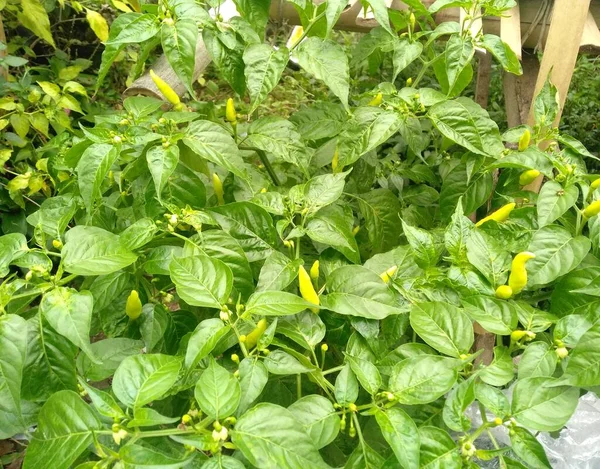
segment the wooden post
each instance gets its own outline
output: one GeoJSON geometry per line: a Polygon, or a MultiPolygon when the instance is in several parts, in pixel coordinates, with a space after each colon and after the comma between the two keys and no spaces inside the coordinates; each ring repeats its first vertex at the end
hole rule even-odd
{"type": "MultiPolygon", "coordinates": [[[[559,97],[559,110],[553,125],[558,126],[562,113],[578,55],[584,29],[589,12],[590,0],[555,0],[553,13],[540,69],[535,87],[534,96],[537,96],[543,87],[548,77],[557,89],[559,97]]],[[[523,189],[538,192],[544,179],[542,175],[523,189]]],[[[532,102],[527,121],[531,127],[534,123],[534,107],[532,102]]]]}
{"type": "Polygon", "coordinates": [[[491,77],[492,61],[491,54],[480,54],[477,72],[475,95],[475,100],[482,108],[487,108],[489,96],[489,90],[491,77]]]}
{"type": "Polygon", "coordinates": [[[540,65],[536,55],[530,51],[523,53],[522,63],[523,73],[520,77],[509,73],[504,73],[503,78],[503,87],[505,99],[505,104],[507,116],[507,122],[509,127],[515,127],[527,122],[530,110],[532,106],[535,86],[539,73],[540,65]]]}

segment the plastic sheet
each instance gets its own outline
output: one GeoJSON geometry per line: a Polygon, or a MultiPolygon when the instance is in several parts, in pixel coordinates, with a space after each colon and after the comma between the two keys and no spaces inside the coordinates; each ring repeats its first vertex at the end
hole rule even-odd
{"type": "MultiPolygon", "coordinates": [[[[543,446],[553,469],[600,469],[600,400],[593,392],[589,392],[580,399],[575,412],[567,424],[558,435],[541,432],[536,436],[543,446]]],[[[500,446],[511,445],[506,427],[497,427],[490,430],[500,446]]],[[[476,446],[481,449],[493,449],[492,441],[484,434],[477,441],[476,446]]],[[[469,410],[473,423],[473,427],[479,426],[482,421],[477,406],[472,406],[469,410]]],[[[491,469],[497,469],[499,466],[498,459],[491,461],[476,461],[482,468],[491,469]]]]}

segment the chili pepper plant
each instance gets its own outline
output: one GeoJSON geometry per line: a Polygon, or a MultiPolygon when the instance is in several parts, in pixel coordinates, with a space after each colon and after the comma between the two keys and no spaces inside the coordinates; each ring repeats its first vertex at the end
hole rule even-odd
{"type": "Polygon", "coordinates": [[[151,97],[126,97],[122,110],[91,116],[72,128],[57,129],[48,142],[28,147],[30,162],[47,172],[45,191],[33,194],[13,182],[26,223],[3,224],[0,248],[0,437],[20,441],[24,469],[145,468],[475,468],[494,458],[501,468],[551,468],[537,432],[560,432],[573,415],[581,395],[595,392],[600,384],[600,222],[599,179],[585,171],[591,155],[580,142],[552,128],[559,109],[556,89],[549,81],[535,99],[535,125],[514,127],[502,135],[485,110],[461,93],[472,81],[475,50],[484,49],[509,73],[521,74],[518,58],[498,36],[472,32],[477,15],[435,26],[431,14],[455,5],[497,16],[515,3],[509,0],[436,1],[427,11],[419,1],[405,0],[408,11],[389,11],[381,0],[364,1],[380,23],[349,51],[332,38],[332,28],[347,2],[293,0],[305,30],[290,50],[263,41],[269,1],[236,1],[240,14],[226,23],[193,1],[169,0],[118,16],[110,28],[98,82],[118,54],[135,43],[147,52],[160,43],[172,66],[191,93],[196,39],[201,34],[217,69],[232,88],[229,102],[205,103],[178,97],[154,68],[153,78],[174,109],[151,97]],[[330,89],[329,99],[304,103],[287,119],[262,104],[280,79],[291,55],[310,76],[330,89]],[[392,64],[379,85],[366,91],[360,87],[361,69],[372,64],[392,64]],[[425,76],[435,76],[438,83],[422,87],[425,76]],[[543,177],[539,193],[528,188],[543,177]]]}

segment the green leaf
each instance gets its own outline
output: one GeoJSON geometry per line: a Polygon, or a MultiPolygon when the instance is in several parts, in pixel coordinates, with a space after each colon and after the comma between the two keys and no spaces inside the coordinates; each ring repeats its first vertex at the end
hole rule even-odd
{"type": "Polygon", "coordinates": [[[439,245],[437,245],[433,236],[431,233],[425,230],[411,226],[402,219],[402,229],[407,240],[412,249],[415,260],[419,266],[425,269],[436,265],[442,253],[439,245]]]}
{"type": "Polygon", "coordinates": [[[361,156],[374,149],[378,146],[384,143],[398,131],[402,129],[404,122],[398,113],[372,106],[364,106],[356,109],[353,114],[352,119],[346,129],[339,135],[337,148],[339,153],[339,166],[347,166],[359,160],[361,156]]]}
{"type": "Polygon", "coordinates": [[[198,27],[195,20],[188,18],[180,18],[174,24],[162,21],[161,30],[161,40],[163,51],[169,63],[192,97],[195,97],[192,86],[195,64],[195,56],[198,33],[198,27]]]}
{"type": "Polygon", "coordinates": [[[379,371],[375,365],[368,360],[357,357],[353,357],[350,355],[346,355],[346,360],[349,364],[354,374],[361,385],[369,394],[374,395],[378,392],[382,385],[382,380],[379,371]]]}
{"type": "Polygon", "coordinates": [[[241,394],[240,384],[234,376],[224,368],[217,364],[215,360],[211,359],[207,368],[202,374],[196,385],[194,393],[195,398],[201,410],[210,417],[216,420],[220,420],[234,414],[240,402],[241,394]]]}
{"type": "Polygon", "coordinates": [[[90,339],[89,339],[93,305],[93,295],[88,291],[79,292],[74,289],[63,287],[57,287],[44,295],[40,304],[40,310],[51,326],[60,334],[67,338],[75,345],[81,349],[94,361],[94,354],[90,346],[90,339]]]}
{"type": "Polygon", "coordinates": [[[129,226],[119,234],[121,244],[131,250],[138,249],[151,241],[158,230],[157,226],[151,218],[143,218],[136,221],[136,222],[129,226]]]}
{"type": "Polygon", "coordinates": [[[265,360],[265,364],[269,372],[276,375],[286,375],[308,373],[314,371],[314,367],[309,367],[302,363],[296,358],[290,354],[282,350],[275,350],[269,354],[265,360]]]}
{"type": "Polygon", "coordinates": [[[552,225],[540,229],[534,235],[527,250],[534,253],[536,257],[528,262],[526,267],[529,274],[528,283],[528,289],[539,288],[566,274],[578,266],[591,248],[591,243],[589,239],[583,236],[572,237],[567,229],[552,225]]]}
{"type": "Polygon", "coordinates": [[[27,352],[27,360],[21,389],[22,399],[37,401],[47,400],[53,393],[65,389],[75,390],[77,386],[75,359],[78,348],[59,334],[44,320],[42,315],[38,314],[28,321],[27,352]]]}
{"type": "Polygon", "coordinates": [[[0,348],[3,352],[0,356],[0,435],[4,438],[8,438],[17,433],[25,431],[27,427],[23,419],[21,405],[21,389],[27,353],[27,322],[19,316],[12,314],[0,316],[0,348]]]}
{"type": "Polygon", "coordinates": [[[268,370],[262,361],[254,358],[244,358],[239,365],[239,375],[241,395],[238,410],[238,415],[244,414],[250,406],[261,394],[268,381],[268,370]]]}
{"type": "Polygon", "coordinates": [[[277,332],[287,337],[301,346],[308,350],[312,349],[325,338],[326,329],[325,325],[319,316],[310,311],[306,311],[295,315],[281,318],[278,323],[277,332]]]}
{"type": "Polygon", "coordinates": [[[172,259],[170,266],[170,273],[171,279],[175,284],[179,296],[190,305],[220,309],[229,297],[232,287],[233,278],[231,269],[221,261],[204,255],[198,255],[189,257],[172,259]]]}
{"type": "Polygon", "coordinates": [[[556,386],[557,379],[540,376],[518,380],[513,390],[512,403],[512,415],[518,423],[534,430],[551,432],[560,430],[571,417],[577,406],[579,398],[579,389],[572,386],[556,386]]]}
{"type": "Polygon", "coordinates": [[[27,448],[23,468],[28,469],[48,468],[59,469],[68,469],[86,449],[92,442],[92,431],[101,429],[102,425],[90,407],[74,391],[59,391],[51,396],[43,406],[38,417],[38,426],[27,448]]]}
{"type": "Polygon", "coordinates": [[[516,75],[520,75],[523,73],[520,61],[517,56],[508,44],[503,41],[500,37],[490,34],[484,34],[482,44],[484,48],[490,52],[501,65],[505,71],[516,75]]]}
{"type": "Polygon", "coordinates": [[[293,260],[278,251],[274,251],[265,261],[261,269],[256,288],[256,292],[265,291],[277,291],[285,289],[297,276],[299,267],[302,261],[298,259],[293,260]]]}
{"type": "Polygon", "coordinates": [[[275,49],[271,46],[267,44],[252,44],[245,49],[243,56],[247,88],[251,98],[251,106],[249,113],[253,113],[278,83],[289,59],[289,51],[284,47],[279,49],[275,49]]]}
{"type": "Polygon", "coordinates": [[[93,405],[100,415],[113,419],[118,419],[120,420],[126,418],[126,415],[113,398],[111,394],[99,390],[87,384],[85,380],[81,379],[80,378],[79,383],[87,393],[93,405]]]}
{"type": "Polygon", "coordinates": [[[124,337],[117,337],[97,341],[91,344],[91,350],[98,363],[95,363],[85,355],[80,354],[77,359],[77,365],[79,373],[89,380],[98,382],[106,379],[113,375],[116,370],[124,359],[130,356],[140,354],[145,344],[141,341],[124,337]]]}
{"type": "Polygon", "coordinates": [[[360,211],[365,219],[365,225],[367,229],[369,238],[374,252],[383,252],[393,248],[399,244],[399,237],[401,233],[398,229],[398,223],[400,219],[401,205],[394,193],[387,189],[376,189],[364,194],[358,198],[360,211]]]}
{"type": "MultiPolygon", "coordinates": [[[[532,146],[521,152],[515,151],[497,160],[491,166],[491,168],[510,168],[526,170],[531,169],[537,169],[543,174],[548,177],[553,177],[553,165],[551,160],[546,153],[543,152],[534,146],[532,146]]],[[[521,131],[518,135],[522,135],[521,131]]],[[[518,143],[518,139],[514,143],[518,143]]]]}
{"type": "Polygon", "coordinates": [[[48,15],[42,3],[38,0],[22,0],[20,3],[21,7],[21,11],[18,12],[17,17],[19,24],[32,31],[37,36],[44,40],[49,44],[56,48],[52,35],[48,15]]]}
{"type": "Polygon", "coordinates": [[[554,349],[544,342],[536,342],[527,346],[518,364],[518,374],[519,382],[525,378],[540,377],[551,377],[556,369],[557,361],[557,357],[554,349]]]}
{"type": "Polygon", "coordinates": [[[190,242],[184,244],[183,253],[182,257],[201,254],[220,260],[224,263],[231,269],[233,276],[233,286],[238,293],[242,294],[242,298],[246,300],[254,290],[254,283],[252,270],[244,252],[237,240],[224,231],[218,230],[207,230],[188,238],[190,242]]]}
{"type": "Polygon", "coordinates": [[[414,331],[429,345],[440,352],[457,358],[462,354],[467,354],[473,343],[474,337],[472,322],[462,310],[448,303],[439,302],[415,303],[410,311],[410,324],[414,331]]]}
{"type": "Polygon", "coordinates": [[[212,351],[223,337],[225,337],[230,330],[230,326],[226,325],[219,318],[210,318],[199,323],[190,337],[188,341],[185,358],[185,366],[189,369],[195,368],[199,361],[207,357],[212,351]]]}
{"type": "Polygon", "coordinates": [[[449,90],[452,90],[455,86],[461,74],[466,67],[470,65],[475,52],[475,48],[471,37],[465,38],[461,35],[452,35],[446,44],[445,53],[445,58],[446,72],[449,90]]]}
{"type": "Polygon", "coordinates": [[[467,242],[467,256],[470,263],[489,280],[490,283],[495,286],[503,285],[507,278],[507,273],[511,264],[511,255],[495,239],[479,230],[474,230],[467,242]]]}
{"type": "Polygon", "coordinates": [[[576,185],[571,185],[565,189],[558,183],[554,181],[547,181],[542,187],[539,194],[537,202],[538,223],[540,228],[550,224],[562,216],[568,210],[575,205],[579,196],[579,191],[576,185]]]}
{"type": "Polygon", "coordinates": [[[513,304],[510,302],[482,295],[468,297],[464,299],[466,313],[472,320],[476,321],[486,330],[494,334],[509,335],[512,331],[516,329],[518,320],[517,311],[513,304]]]}
{"type": "Polygon", "coordinates": [[[135,262],[138,256],[125,247],[121,242],[119,236],[97,227],[80,225],[73,228],[66,233],[66,241],[62,253],[65,270],[76,275],[106,275],[117,271],[135,262]]]}
{"type": "Polygon", "coordinates": [[[318,102],[302,108],[290,116],[290,121],[296,124],[297,130],[305,140],[318,140],[338,135],[343,129],[348,116],[343,107],[339,104],[327,102],[318,102]]]}
{"type": "Polygon", "coordinates": [[[309,73],[313,75],[318,79],[323,81],[340,100],[346,109],[348,107],[349,81],[349,71],[347,55],[339,44],[329,39],[324,40],[317,37],[308,37],[296,49],[295,54],[301,67],[309,73]]]}
{"type": "MultiPolygon", "coordinates": [[[[68,195],[54,197],[44,200],[38,210],[27,217],[27,222],[41,231],[51,236],[55,239],[60,239],[68,224],[77,211],[77,198],[70,194],[68,195]]],[[[2,244],[2,238],[0,238],[0,247],[2,244]]]]}
{"type": "Polygon", "coordinates": [[[252,294],[246,305],[246,314],[255,314],[263,316],[283,316],[296,314],[309,308],[316,307],[312,303],[308,303],[307,301],[296,295],[291,293],[280,291],[263,291],[252,294]]]}
{"type": "Polygon", "coordinates": [[[329,467],[322,459],[317,448],[303,426],[293,415],[289,410],[274,404],[264,403],[256,406],[239,418],[234,429],[231,433],[233,442],[251,464],[257,467],[285,467],[289,469],[304,469],[308,468],[325,469],[329,467]]]}
{"type": "Polygon", "coordinates": [[[151,38],[159,33],[159,25],[158,18],[152,14],[136,14],[136,18],[134,19],[124,28],[120,32],[115,38],[110,38],[105,44],[110,45],[141,43],[151,38]]]}
{"type": "Polygon", "coordinates": [[[359,387],[357,379],[348,362],[342,369],[336,378],[335,383],[335,397],[338,404],[345,406],[355,402],[358,397],[359,387]]]}
{"type": "Polygon", "coordinates": [[[561,379],[562,383],[574,386],[589,387],[600,385],[600,323],[597,323],[586,332],[580,338],[575,349],[570,354],[566,369],[561,379]]]}
{"type": "Polygon", "coordinates": [[[402,38],[394,44],[393,63],[394,69],[392,82],[395,82],[397,77],[400,73],[420,56],[423,50],[423,45],[419,41],[411,42],[406,38],[402,38]]]}
{"type": "Polygon", "coordinates": [[[89,214],[95,201],[102,196],[101,186],[105,179],[111,167],[116,160],[119,154],[119,147],[111,144],[98,143],[94,143],[83,152],[76,169],[80,192],[85,205],[89,214]]]}
{"type": "Polygon", "coordinates": [[[327,0],[325,15],[327,22],[327,27],[325,36],[329,36],[330,33],[334,27],[338,20],[342,12],[347,5],[347,0],[327,0]]]}
{"type": "Polygon", "coordinates": [[[547,79],[542,89],[535,98],[534,103],[534,111],[535,123],[543,127],[546,126],[551,126],[557,117],[560,107],[560,101],[557,88],[547,79]]]}
{"type": "Polygon", "coordinates": [[[230,85],[238,95],[243,96],[245,92],[244,65],[242,56],[243,52],[243,45],[233,31],[227,30],[221,31],[210,28],[204,28],[202,32],[202,37],[209,55],[220,74],[230,85]]]}
{"type": "Polygon", "coordinates": [[[169,179],[175,170],[179,162],[179,148],[175,145],[171,145],[165,149],[162,145],[158,145],[151,148],[147,151],[146,156],[148,167],[153,179],[158,199],[160,202],[162,192],[169,179]]]}
{"type": "Polygon", "coordinates": [[[275,116],[266,116],[253,121],[248,129],[248,135],[245,143],[249,146],[255,147],[270,153],[275,157],[282,160],[293,164],[301,168],[307,166],[309,155],[305,151],[305,147],[301,140],[300,134],[296,131],[296,127],[291,121],[275,116]]]}
{"type": "Polygon", "coordinates": [[[388,12],[388,7],[385,0],[368,0],[368,3],[371,7],[373,11],[374,16],[379,25],[385,29],[388,33],[393,35],[395,34],[391,27],[388,12]]]}
{"type": "Polygon", "coordinates": [[[10,264],[28,251],[27,241],[25,237],[22,233],[11,233],[0,236],[0,278],[5,277],[9,272],[9,268],[10,264]]]}
{"type": "MultiPolygon", "coordinates": [[[[220,453],[207,460],[201,467],[201,469],[245,469],[245,467],[241,461],[230,456],[226,456],[220,453]]],[[[205,449],[205,450],[209,450],[209,447],[205,449]]]]}
{"type": "Polygon", "coordinates": [[[571,314],[561,318],[556,324],[553,334],[555,340],[560,340],[566,345],[564,346],[575,348],[583,334],[592,327],[593,323],[589,319],[582,315],[571,314]]]}
{"type": "Polygon", "coordinates": [[[460,432],[467,432],[471,427],[471,420],[464,414],[467,409],[475,399],[474,386],[475,380],[471,378],[462,382],[453,388],[449,394],[444,404],[443,413],[443,419],[446,425],[452,430],[460,432]]]}
{"type": "Polygon", "coordinates": [[[420,450],[420,458],[421,468],[459,469],[463,467],[462,461],[457,444],[452,439],[448,433],[443,429],[431,426],[423,426],[419,428],[419,438],[421,443],[420,450]]]}
{"type": "Polygon", "coordinates": [[[496,346],[494,349],[494,358],[492,363],[479,372],[479,376],[484,382],[493,386],[503,386],[512,380],[514,376],[514,366],[508,348],[503,346],[496,346]]]}
{"type": "Polygon", "coordinates": [[[183,140],[184,144],[199,156],[231,172],[242,179],[246,178],[245,169],[245,164],[240,156],[238,148],[235,142],[231,136],[224,128],[217,124],[206,120],[198,120],[193,122],[188,126],[183,140]]]}
{"type": "Polygon", "coordinates": [[[305,430],[311,438],[317,449],[323,448],[336,439],[340,429],[340,419],[330,400],[320,395],[311,395],[300,398],[287,408],[293,415],[303,426],[305,430]]]}
{"type": "Polygon", "coordinates": [[[377,274],[361,266],[343,266],[331,273],[328,279],[328,294],[320,298],[322,307],[343,315],[357,316],[372,319],[382,319],[393,314],[400,314],[404,311],[397,306],[395,295],[377,274]]]}
{"type": "Polygon", "coordinates": [[[265,28],[269,18],[269,9],[271,2],[270,0],[235,0],[234,3],[236,4],[237,10],[243,18],[247,20],[257,33],[262,36],[264,35],[265,28]]]}
{"type": "Polygon", "coordinates": [[[194,453],[188,454],[181,451],[180,454],[166,454],[160,451],[156,448],[144,446],[137,444],[130,444],[122,447],[119,452],[119,459],[128,467],[139,469],[178,469],[184,467],[190,463],[196,456],[194,453]]]}
{"type": "Polygon", "coordinates": [[[220,207],[215,207],[211,208],[211,213],[217,221],[223,230],[236,239],[246,254],[248,261],[253,262],[265,259],[272,253],[273,247],[276,243],[277,235],[271,216],[262,208],[250,202],[236,202],[220,207]]]}
{"type": "Polygon", "coordinates": [[[130,356],[123,360],[114,375],[112,383],[113,392],[119,401],[131,408],[141,407],[164,396],[176,382],[181,365],[181,358],[159,354],[147,354],[130,356]]]}
{"type": "Polygon", "coordinates": [[[357,264],[360,263],[360,256],[357,244],[352,232],[354,219],[352,214],[352,210],[343,208],[337,205],[331,205],[320,210],[307,223],[305,229],[307,235],[315,242],[331,246],[346,256],[352,262],[357,264]]]}
{"type": "Polygon", "coordinates": [[[404,360],[395,365],[389,381],[390,390],[394,393],[399,403],[409,405],[425,404],[436,400],[450,390],[457,380],[457,372],[454,368],[454,360],[449,358],[430,355],[419,355],[404,360]]]}
{"type": "Polygon", "coordinates": [[[420,467],[419,463],[420,453],[419,455],[420,443],[418,428],[408,414],[398,407],[394,407],[385,410],[377,409],[375,417],[383,436],[392,449],[398,461],[404,469],[417,469],[420,467]]]}
{"type": "Polygon", "coordinates": [[[487,201],[492,193],[493,189],[493,178],[491,172],[479,172],[470,177],[466,164],[459,164],[448,174],[444,180],[440,194],[440,209],[442,220],[449,220],[455,211],[460,199],[464,210],[463,214],[469,215],[475,211],[487,201]]]}
{"type": "Polygon", "coordinates": [[[508,399],[504,393],[499,389],[481,382],[477,381],[474,388],[475,397],[484,407],[492,412],[497,416],[501,418],[504,418],[510,415],[510,405],[508,399]]]}
{"type": "Polygon", "coordinates": [[[542,446],[536,438],[527,430],[521,427],[515,427],[510,434],[511,447],[515,454],[524,461],[528,468],[535,469],[552,469],[544,450],[542,446]]]}
{"type": "Polygon", "coordinates": [[[443,101],[434,105],[429,109],[428,116],[436,128],[446,137],[461,146],[477,154],[497,158],[504,149],[497,125],[489,117],[488,113],[471,99],[462,97],[453,100],[443,101]]]}

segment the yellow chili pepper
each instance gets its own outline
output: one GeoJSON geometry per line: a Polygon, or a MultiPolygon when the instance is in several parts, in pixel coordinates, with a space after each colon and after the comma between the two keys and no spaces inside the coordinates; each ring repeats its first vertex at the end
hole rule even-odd
{"type": "Polygon", "coordinates": [[[398,267],[397,266],[393,266],[389,268],[384,272],[380,274],[381,279],[387,284],[388,284],[398,269],[398,267]]]}
{"type": "Polygon", "coordinates": [[[331,164],[333,172],[335,173],[338,166],[339,160],[339,152],[337,148],[336,149],[333,156],[331,164]]]}
{"type": "Polygon", "coordinates": [[[140,300],[138,292],[136,290],[132,290],[126,301],[126,314],[130,319],[135,320],[141,315],[142,309],[142,304],[140,300]]]}
{"type": "Polygon", "coordinates": [[[225,116],[227,121],[231,123],[235,123],[237,120],[237,113],[235,108],[233,99],[229,98],[227,101],[226,106],[226,111],[225,116]]]}
{"type": "Polygon", "coordinates": [[[593,202],[584,209],[583,214],[585,218],[590,218],[600,213],[600,200],[598,200],[593,202]]]}
{"type": "Polygon", "coordinates": [[[256,328],[253,331],[246,335],[245,346],[249,349],[253,348],[256,344],[267,328],[267,322],[264,318],[258,321],[256,328]]]}
{"type": "Polygon", "coordinates": [[[379,106],[382,102],[383,98],[382,93],[378,93],[368,104],[370,106],[375,106],[373,107],[379,106]]]}
{"type": "Polygon", "coordinates": [[[520,330],[516,330],[512,332],[510,337],[512,342],[516,342],[520,340],[527,335],[527,331],[520,330]]]}
{"type": "Polygon", "coordinates": [[[532,169],[530,170],[525,171],[520,175],[519,179],[519,183],[522,187],[523,186],[527,185],[534,181],[540,174],[540,170],[532,169]]]}
{"type": "Polygon", "coordinates": [[[515,256],[512,262],[511,271],[508,282],[509,287],[511,288],[514,294],[518,294],[524,289],[527,284],[527,271],[525,265],[527,261],[536,257],[532,252],[521,252],[515,256]]]}
{"type": "Polygon", "coordinates": [[[513,293],[512,289],[510,286],[506,285],[501,285],[496,289],[495,294],[497,298],[504,299],[508,299],[512,297],[513,293]]]}
{"type": "Polygon", "coordinates": [[[556,354],[558,357],[561,360],[567,357],[569,353],[568,349],[567,349],[564,347],[560,347],[556,349],[556,354]]]}
{"type": "Polygon", "coordinates": [[[416,22],[416,18],[413,12],[412,11],[409,17],[409,23],[411,27],[411,29],[414,29],[416,22]]]}
{"type": "Polygon", "coordinates": [[[499,223],[504,222],[509,216],[512,211],[516,205],[515,203],[510,203],[505,205],[490,215],[477,222],[475,226],[477,227],[489,221],[493,220],[499,223]]]}
{"type": "Polygon", "coordinates": [[[214,192],[217,198],[218,204],[220,205],[224,205],[224,193],[222,181],[220,179],[217,173],[213,173],[212,180],[213,178],[213,184],[214,192]]]}
{"type": "MultiPolygon", "coordinates": [[[[310,303],[317,305],[319,305],[320,301],[317,293],[314,288],[310,277],[308,273],[303,266],[300,266],[299,271],[299,287],[302,298],[303,298],[310,303]]],[[[314,313],[318,313],[320,308],[310,308],[314,313]]]]}
{"type": "Polygon", "coordinates": [[[167,100],[167,101],[173,105],[175,110],[179,111],[183,109],[183,106],[177,93],[161,78],[151,69],[150,71],[150,75],[153,81],[161,93],[167,100]]]}
{"type": "Polygon", "coordinates": [[[357,226],[353,228],[352,233],[353,237],[355,237],[357,235],[361,228],[360,226],[357,226]]]}
{"type": "Polygon", "coordinates": [[[309,272],[311,278],[315,285],[319,278],[319,272],[320,264],[319,260],[316,260],[313,264],[309,272]]]}
{"type": "Polygon", "coordinates": [[[518,150],[520,151],[524,151],[525,150],[529,147],[531,136],[529,129],[526,129],[525,131],[519,140],[518,146],[518,150]]]}
{"type": "Polygon", "coordinates": [[[590,185],[590,188],[592,192],[598,188],[599,186],[600,188],[600,178],[596,178],[590,185]]]}

